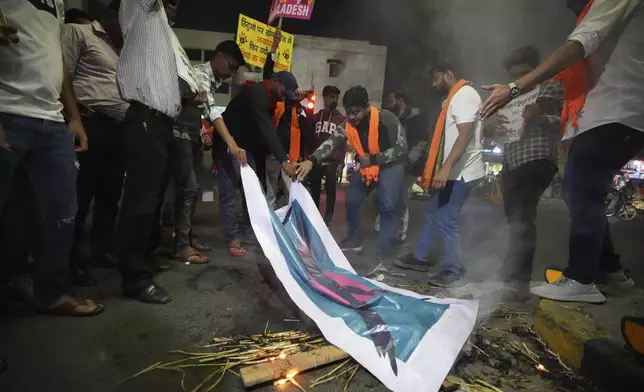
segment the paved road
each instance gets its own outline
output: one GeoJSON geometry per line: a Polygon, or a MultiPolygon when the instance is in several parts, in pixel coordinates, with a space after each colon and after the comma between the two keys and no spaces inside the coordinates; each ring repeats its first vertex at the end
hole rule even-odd
{"type": "MultiPolygon", "coordinates": [[[[176,265],[174,270],[160,276],[157,280],[172,293],[174,301],[165,306],[146,305],[121,298],[119,291],[119,278],[115,271],[97,270],[101,283],[97,288],[81,292],[103,301],[107,308],[105,315],[90,319],[69,319],[37,315],[20,306],[0,310],[3,317],[0,323],[0,355],[8,360],[9,368],[0,378],[0,391],[14,392],[67,391],[115,391],[119,381],[160,360],[168,359],[168,350],[189,348],[207,342],[214,336],[259,333],[269,319],[274,330],[296,329],[303,326],[283,320],[291,314],[269,289],[258,272],[256,261],[263,259],[259,251],[242,260],[233,260],[227,256],[217,224],[218,220],[213,204],[201,205],[196,224],[196,231],[205,239],[218,246],[210,255],[213,260],[208,266],[176,265]]],[[[471,279],[493,279],[505,249],[505,224],[500,206],[485,200],[471,200],[463,210],[463,240],[464,258],[471,279]]],[[[534,277],[540,279],[542,267],[552,264],[564,264],[566,257],[568,224],[565,206],[559,201],[542,202],[539,215],[539,242],[534,277]]],[[[644,280],[642,228],[644,221],[614,222],[613,232],[617,248],[623,251],[624,261],[641,284],[644,280]]],[[[161,372],[130,382],[118,390],[124,391],[178,391],[178,374],[161,372]]],[[[363,391],[382,391],[386,390],[371,376],[362,371],[350,390],[363,391]]],[[[340,195],[332,230],[339,240],[345,235],[343,195],[340,195]]],[[[357,270],[364,273],[373,268],[373,252],[369,250],[363,254],[349,256],[357,270]]],[[[422,200],[413,200],[410,238],[415,238],[424,207],[422,200]]],[[[375,214],[373,203],[367,202],[364,209],[364,227],[370,226],[375,214]]],[[[229,377],[218,390],[242,391],[238,380],[229,377]]],[[[340,391],[343,385],[322,386],[319,391],[340,391]]],[[[423,276],[414,276],[414,280],[421,284],[423,276]]]]}

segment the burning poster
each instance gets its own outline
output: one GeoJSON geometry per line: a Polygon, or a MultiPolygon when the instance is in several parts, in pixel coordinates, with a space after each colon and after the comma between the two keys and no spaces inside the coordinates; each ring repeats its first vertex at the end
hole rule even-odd
{"type": "Polygon", "coordinates": [[[268,206],[255,173],[246,166],[242,171],[242,179],[252,226],[259,242],[278,278],[295,304],[315,322],[328,341],[349,354],[391,390],[398,391],[433,392],[438,391],[475,324],[478,308],[477,301],[448,300],[432,298],[392,287],[357,275],[341,251],[325,224],[307,190],[299,183],[293,183],[290,188],[290,204],[275,212],[268,206]]]}

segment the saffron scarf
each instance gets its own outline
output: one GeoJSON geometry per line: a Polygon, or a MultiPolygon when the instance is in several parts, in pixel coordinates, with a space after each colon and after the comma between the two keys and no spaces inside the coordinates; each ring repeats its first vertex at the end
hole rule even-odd
{"type": "MultiPolygon", "coordinates": [[[[290,131],[289,160],[293,163],[298,163],[300,156],[301,134],[298,118],[296,105],[292,109],[292,114],[291,118],[290,131]]],[[[274,129],[277,130],[278,125],[285,111],[285,102],[278,102],[276,106],[274,117],[274,129]]]]}
{"type": "MultiPolygon", "coordinates": [[[[564,86],[565,90],[564,95],[564,102],[561,117],[561,135],[564,134],[568,121],[571,120],[571,125],[578,128],[578,121],[579,115],[585,103],[586,95],[586,83],[585,60],[580,60],[572,66],[558,74],[554,79],[561,82],[564,86]]],[[[594,1],[590,0],[577,19],[576,25],[579,26],[589,11],[594,1]]]]}
{"type": "MultiPolygon", "coordinates": [[[[380,153],[378,141],[379,139],[379,112],[377,108],[373,106],[370,106],[370,117],[368,135],[368,150],[370,155],[375,155],[380,153]]],[[[347,121],[346,124],[346,135],[347,139],[358,155],[359,158],[365,155],[365,151],[361,143],[357,128],[347,121]]],[[[360,167],[360,170],[363,182],[368,185],[378,181],[379,171],[379,165],[372,165],[367,167],[360,167]]]]}
{"type": "Polygon", "coordinates": [[[448,96],[443,106],[435,126],[435,128],[430,146],[429,154],[421,180],[420,185],[426,190],[431,184],[434,175],[441,165],[443,161],[445,125],[449,106],[453,97],[460,89],[462,87],[469,83],[468,81],[461,79],[451,88],[448,96]]]}

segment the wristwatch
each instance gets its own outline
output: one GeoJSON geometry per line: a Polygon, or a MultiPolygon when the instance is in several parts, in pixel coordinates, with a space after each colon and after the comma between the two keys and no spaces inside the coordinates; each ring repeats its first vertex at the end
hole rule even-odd
{"type": "Polygon", "coordinates": [[[516,98],[521,95],[521,91],[516,85],[514,82],[512,82],[508,85],[510,89],[510,95],[512,99],[516,98]]]}

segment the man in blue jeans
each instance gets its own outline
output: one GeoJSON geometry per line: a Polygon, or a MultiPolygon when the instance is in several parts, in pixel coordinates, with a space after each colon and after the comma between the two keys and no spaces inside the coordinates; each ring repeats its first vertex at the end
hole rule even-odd
{"type": "MultiPolygon", "coordinates": [[[[436,245],[436,235],[440,232],[444,241],[444,256],[442,269],[440,273],[429,278],[429,284],[440,287],[457,287],[465,284],[460,258],[460,238],[457,218],[475,181],[483,177],[485,173],[482,157],[481,134],[482,125],[479,119],[479,110],[481,103],[481,98],[475,89],[458,78],[451,67],[440,65],[433,69],[433,87],[442,97],[449,97],[445,103],[434,134],[442,134],[443,141],[439,144],[437,157],[444,157],[436,162],[440,168],[433,176],[431,187],[431,197],[428,205],[424,224],[413,252],[395,261],[394,265],[400,268],[424,271],[428,270],[427,255],[436,245]],[[444,124],[440,121],[444,117],[444,124]]],[[[430,146],[430,157],[432,149],[435,146],[430,146]]]]}
{"type": "Polygon", "coordinates": [[[36,245],[33,251],[36,264],[33,279],[33,286],[36,305],[44,311],[67,316],[93,316],[103,312],[103,306],[92,301],[70,296],[68,259],[73,239],[75,214],[77,210],[74,135],[80,139],[79,151],[87,150],[87,140],[67,71],[63,64],[60,42],[60,30],[62,11],[55,2],[35,2],[37,6],[26,0],[8,0],[2,3],[6,25],[1,27],[0,48],[0,134],[4,134],[4,140],[0,140],[0,209],[4,203],[18,166],[24,163],[36,196],[41,222],[36,245]],[[6,41],[7,26],[12,26],[16,32],[6,41]],[[67,126],[64,121],[63,109],[69,121],[67,126]]]}
{"type": "Polygon", "coordinates": [[[379,110],[370,105],[367,90],[361,86],[355,86],[346,91],[342,101],[348,119],[336,128],[336,132],[318,147],[308,160],[301,163],[298,168],[298,178],[302,181],[315,165],[320,165],[339,147],[347,140],[358,153],[360,168],[352,173],[346,198],[348,229],[348,237],[339,245],[343,251],[362,251],[362,243],[360,232],[360,207],[365,198],[375,189],[378,193],[381,221],[377,257],[378,262],[387,262],[391,256],[391,248],[395,232],[400,190],[404,176],[404,165],[406,160],[407,148],[405,132],[396,115],[386,110],[379,110]],[[379,152],[375,152],[374,140],[376,140],[379,152]]]}
{"type": "Polygon", "coordinates": [[[488,117],[525,91],[563,71],[561,78],[566,90],[562,120],[565,127],[564,140],[572,140],[564,173],[563,190],[571,218],[568,267],[556,282],[530,289],[534,295],[552,300],[597,303],[607,300],[594,283],[611,287],[628,287],[634,284],[622,267],[612,242],[604,202],[610,189],[614,173],[620,170],[644,145],[644,55],[643,46],[644,3],[636,0],[569,0],[568,7],[578,15],[577,27],[563,44],[535,69],[508,85],[497,84],[483,87],[493,91],[481,110],[482,117],[488,117]]]}

